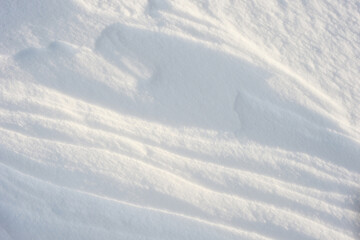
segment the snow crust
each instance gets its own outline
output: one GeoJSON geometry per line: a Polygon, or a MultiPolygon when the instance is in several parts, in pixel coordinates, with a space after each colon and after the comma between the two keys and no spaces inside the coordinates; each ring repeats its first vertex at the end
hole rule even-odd
{"type": "Polygon", "coordinates": [[[209,0],[142,0],[135,1],[114,0],[0,0],[0,239],[302,239],[360,239],[360,4],[355,0],[288,1],[284,0],[221,1],[209,0]]]}

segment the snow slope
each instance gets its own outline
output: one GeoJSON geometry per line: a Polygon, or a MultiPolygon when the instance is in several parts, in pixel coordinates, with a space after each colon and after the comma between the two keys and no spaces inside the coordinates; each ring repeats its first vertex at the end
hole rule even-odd
{"type": "Polygon", "coordinates": [[[256,239],[360,239],[360,101],[360,4],[355,0],[285,1],[181,0],[101,0],[0,0],[0,239],[256,239]]]}

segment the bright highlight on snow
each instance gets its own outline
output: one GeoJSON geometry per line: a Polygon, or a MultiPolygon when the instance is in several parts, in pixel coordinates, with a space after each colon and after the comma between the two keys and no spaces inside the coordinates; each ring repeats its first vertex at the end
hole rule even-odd
{"type": "Polygon", "coordinates": [[[288,1],[284,0],[142,0],[136,1],[104,0],[0,0],[0,240],[51,239],[195,239],[295,239],[360,239],[360,4],[355,0],[288,1]]]}

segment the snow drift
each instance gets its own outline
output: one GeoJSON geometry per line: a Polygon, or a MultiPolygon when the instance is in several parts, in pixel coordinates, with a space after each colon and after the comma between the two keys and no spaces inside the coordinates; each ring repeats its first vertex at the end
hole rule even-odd
{"type": "Polygon", "coordinates": [[[360,118],[359,51],[358,44],[360,15],[356,1],[320,1],[313,3],[302,1],[155,1],[83,1],[77,0],[55,1],[4,1],[0,5],[0,102],[0,239],[350,239],[360,237],[360,118]]]}

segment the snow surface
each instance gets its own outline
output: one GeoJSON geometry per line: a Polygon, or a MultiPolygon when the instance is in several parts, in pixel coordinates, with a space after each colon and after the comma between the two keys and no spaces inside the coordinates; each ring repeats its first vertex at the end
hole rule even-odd
{"type": "Polygon", "coordinates": [[[0,239],[242,239],[360,239],[360,3],[356,0],[287,1],[283,0],[136,0],[0,0],[0,239]]]}

